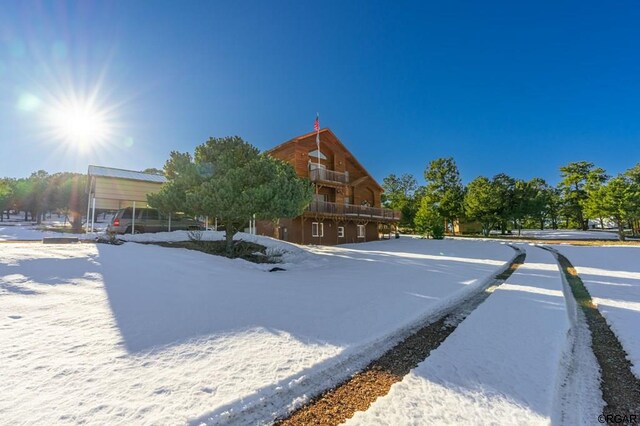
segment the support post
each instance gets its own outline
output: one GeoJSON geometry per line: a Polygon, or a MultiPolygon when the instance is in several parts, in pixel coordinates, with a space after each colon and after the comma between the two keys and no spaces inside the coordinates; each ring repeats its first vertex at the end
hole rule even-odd
{"type": "Polygon", "coordinates": [[[168,218],[168,232],[171,232],[171,213],[169,213],[168,218]]]}
{"type": "Polygon", "coordinates": [[[218,224],[218,220],[216,216],[215,219],[214,231],[217,231],[218,224]]]}
{"type": "Polygon", "coordinates": [[[135,227],[136,209],[136,203],[137,202],[133,201],[132,212],[132,226],[131,233],[134,234],[135,234],[135,227]]]}
{"type": "Polygon", "coordinates": [[[85,232],[89,232],[90,215],[91,203],[92,198],[91,194],[91,190],[89,190],[87,206],[86,222],[85,227],[85,232]]]}
{"type": "Polygon", "coordinates": [[[91,227],[91,233],[95,232],[94,231],[95,213],[95,208],[96,210],[95,203],[96,203],[95,194],[92,200],[92,208],[91,227]]]}

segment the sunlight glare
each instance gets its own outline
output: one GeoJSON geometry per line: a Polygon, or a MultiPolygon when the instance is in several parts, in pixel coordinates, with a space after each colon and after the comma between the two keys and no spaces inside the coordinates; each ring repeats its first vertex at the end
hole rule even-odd
{"type": "Polygon", "coordinates": [[[84,149],[95,143],[99,143],[105,140],[108,134],[108,124],[103,114],[86,105],[74,105],[72,106],[66,106],[55,109],[51,114],[51,124],[57,137],[81,149],[84,149]]]}

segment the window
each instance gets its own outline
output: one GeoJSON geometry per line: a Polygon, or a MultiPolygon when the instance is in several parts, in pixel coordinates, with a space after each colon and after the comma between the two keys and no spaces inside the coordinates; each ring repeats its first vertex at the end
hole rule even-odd
{"type": "Polygon", "coordinates": [[[340,238],[344,238],[344,228],[343,226],[339,226],[338,229],[338,237],[340,238]]]}
{"type": "Polygon", "coordinates": [[[321,170],[326,170],[326,166],[322,164],[320,164],[313,162],[309,162],[309,169],[312,170],[320,169],[321,170]]]}
{"type": "Polygon", "coordinates": [[[323,237],[323,223],[313,222],[312,223],[312,237],[323,237]]]}
{"type": "Polygon", "coordinates": [[[144,209],[144,213],[142,217],[145,219],[150,220],[159,220],[158,211],[154,209],[144,209]]]}
{"type": "Polygon", "coordinates": [[[351,204],[351,197],[345,197],[344,200],[344,204],[351,204]]]}
{"type": "Polygon", "coordinates": [[[322,202],[326,202],[327,200],[327,195],[325,194],[314,194],[314,201],[322,202]]]}
{"type": "Polygon", "coordinates": [[[320,152],[316,149],[317,150],[310,151],[308,154],[309,158],[317,160],[318,156],[323,160],[327,160],[327,156],[321,152],[320,152]]]}
{"type": "Polygon", "coordinates": [[[357,225],[357,237],[360,238],[365,238],[365,225],[359,225],[361,224],[357,225]]]}

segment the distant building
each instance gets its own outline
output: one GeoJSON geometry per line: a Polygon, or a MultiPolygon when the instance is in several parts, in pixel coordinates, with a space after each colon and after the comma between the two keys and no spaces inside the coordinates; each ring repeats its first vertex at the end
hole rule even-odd
{"type": "Polygon", "coordinates": [[[370,241],[380,239],[380,233],[392,233],[400,219],[400,212],[381,207],[382,188],[330,129],[323,129],[319,131],[320,141],[320,149],[318,153],[315,132],[294,138],[268,151],[271,156],[288,162],[294,167],[298,176],[310,179],[314,185],[314,199],[302,215],[293,219],[280,219],[278,223],[263,221],[257,223],[257,233],[300,244],[318,244],[329,245],[370,241]]]}
{"type": "Polygon", "coordinates": [[[481,223],[476,221],[462,221],[456,218],[453,222],[453,229],[456,234],[476,234],[481,233],[483,229],[481,223]]]}
{"type": "Polygon", "coordinates": [[[88,168],[88,178],[86,191],[88,195],[87,218],[87,226],[93,228],[93,219],[95,215],[95,210],[116,210],[127,207],[147,208],[147,195],[160,191],[162,185],[167,179],[163,176],[128,170],[91,165],[88,168]]]}

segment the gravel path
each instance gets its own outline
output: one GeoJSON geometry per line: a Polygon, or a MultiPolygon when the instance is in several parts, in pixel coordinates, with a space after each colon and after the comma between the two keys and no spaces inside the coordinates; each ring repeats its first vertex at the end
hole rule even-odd
{"type": "Polygon", "coordinates": [[[288,418],[277,421],[276,425],[337,425],[352,417],[355,412],[364,411],[379,397],[387,394],[392,385],[400,380],[428,356],[430,352],[439,346],[472,311],[491,295],[494,290],[511,276],[511,275],[524,261],[526,254],[515,247],[511,247],[520,253],[505,271],[495,276],[484,289],[444,313],[439,319],[420,329],[367,366],[364,370],[352,376],[349,380],[326,392],[291,414],[288,418]]]}
{"type": "MultiPolygon", "coordinates": [[[[591,334],[591,346],[601,370],[601,383],[602,397],[606,404],[603,415],[618,416],[630,416],[635,415],[636,419],[640,418],[640,380],[632,373],[631,364],[623,347],[597,308],[573,265],[565,256],[552,249],[547,249],[554,253],[570,286],[572,294],[584,315],[591,334]]],[[[616,424],[638,424],[633,422],[626,423],[623,421],[616,424]]]]}

